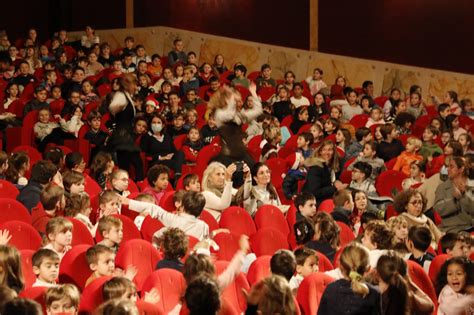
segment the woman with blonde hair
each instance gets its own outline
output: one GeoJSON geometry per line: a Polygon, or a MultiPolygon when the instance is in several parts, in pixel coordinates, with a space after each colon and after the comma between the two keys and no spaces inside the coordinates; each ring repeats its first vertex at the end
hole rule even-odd
{"type": "Polygon", "coordinates": [[[367,249],[358,243],[352,243],[344,248],[340,257],[340,268],[344,278],[331,283],[326,288],[322,296],[317,315],[332,314],[381,314],[380,294],[377,289],[363,280],[363,276],[370,269],[369,260],[369,253],[367,249]]]}
{"type": "Polygon", "coordinates": [[[219,162],[211,162],[204,172],[202,182],[202,193],[206,200],[205,209],[209,211],[218,222],[220,219],[221,213],[230,206],[232,202],[237,204],[241,203],[250,196],[250,192],[252,188],[252,184],[249,167],[245,163],[241,162],[232,163],[227,167],[223,164],[219,162]],[[237,190],[232,187],[232,176],[241,166],[244,174],[244,185],[237,190]]]}
{"type": "Polygon", "coordinates": [[[329,140],[325,140],[314,152],[312,156],[305,161],[305,165],[308,170],[307,178],[302,190],[309,193],[313,194],[318,202],[319,203],[327,199],[332,198],[335,192],[346,188],[348,184],[344,184],[337,179],[341,171],[341,167],[335,144],[329,140]]]}

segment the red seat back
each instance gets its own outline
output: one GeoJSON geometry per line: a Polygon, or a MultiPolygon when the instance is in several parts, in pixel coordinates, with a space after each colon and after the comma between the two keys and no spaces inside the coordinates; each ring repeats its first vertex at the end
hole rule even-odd
{"type": "Polygon", "coordinates": [[[93,179],[89,176],[85,176],[85,192],[88,193],[91,198],[100,194],[102,190],[98,183],[93,179]]]}
{"type": "Polygon", "coordinates": [[[298,290],[296,298],[304,314],[317,314],[320,302],[322,296],[324,291],[329,284],[335,280],[331,277],[321,272],[317,272],[306,277],[302,282],[298,290]]]}
{"type": "Polygon", "coordinates": [[[340,229],[340,245],[341,247],[346,245],[353,241],[355,238],[354,232],[351,229],[351,228],[344,223],[339,221],[336,221],[336,222],[340,229]]]}
{"type": "Polygon", "coordinates": [[[161,308],[157,305],[156,305],[149,303],[146,302],[142,300],[138,300],[136,303],[136,304],[139,314],[154,315],[163,315],[165,314],[161,308]]]}
{"type": "Polygon", "coordinates": [[[319,205],[319,209],[318,210],[323,212],[332,213],[335,207],[335,205],[333,199],[326,199],[319,205]]]}
{"type": "Polygon", "coordinates": [[[142,288],[143,292],[149,292],[152,288],[156,288],[160,295],[160,301],[157,303],[162,310],[167,314],[181,301],[182,296],[184,296],[186,285],[185,280],[181,272],[171,269],[164,268],[153,272],[145,281],[142,288]]]}
{"type": "Polygon", "coordinates": [[[383,196],[394,197],[393,193],[395,189],[398,193],[403,190],[402,185],[402,181],[408,177],[404,173],[392,170],[388,170],[381,173],[377,179],[375,185],[378,195],[383,196]]]}
{"type": "Polygon", "coordinates": [[[250,266],[247,275],[247,279],[250,285],[252,286],[256,283],[265,278],[271,275],[270,262],[272,256],[270,255],[265,255],[258,257],[250,266]]]}
{"type": "Polygon", "coordinates": [[[92,272],[90,269],[86,259],[86,252],[92,245],[82,244],[73,247],[68,251],[66,253],[62,259],[60,264],[59,275],[59,279],[60,283],[71,283],[75,285],[82,291],[84,288],[87,280],[92,272]]]}
{"type": "Polygon", "coordinates": [[[440,271],[442,266],[449,258],[450,257],[446,254],[440,254],[442,255],[437,255],[432,261],[430,265],[429,272],[429,277],[434,285],[435,282],[436,284],[436,279],[440,271]]]}
{"type": "Polygon", "coordinates": [[[82,293],[79,308],[79,313],[91,314],[95,311],[97,307],[103,303],[103,299],[102,290],[104,283],[113,278],[109,276],[105,276],[96,279],[85,288],[82,293]]]}
{"type": "Polygon", "coordinates": [[[35,301],[36,302],[41,305],[43,311],[46,315],[45,296],[47,289],[46,287],[28,287],[30,288],[25,288],[19,295],[20,298],[24,298],[35,301]]]}
{"type": "Polygon", "coordinates": [[[221,149],[221,147],[220,146],[212,145],[207,145],[200,150],[197,157],[196,165],[194,169],[194,173],[195,173],[201,178],[211,159],[218,155],[221,149]]]}
{"type": "Polygon", "coordinates": [[[251,246],[253,251],[257,257],[264,255],[273,255],[277,250],[282,249],[290,249],[286,238],[282,233],[277,230],[273,228],[262,228],[250,237],[251,246]]]}
{"type": "Polygon", "coordinates": [[[10,198],[14,199],[18,196],[19,192],[15,185],[10,182],[6,180],[0,180],[0,198],[10,198]]]}
{"type": "Polygon", "coordinates": [[[159,205],[161,207],[167,211],[170,212],[174,212],[175,210],[175,206],[173,198],[175,191],[166,191],[160,200],[159,205]]]}
{"type": "Polygon", "coordinates": [[[222,214],[219,224],[221,228],[227,228],[232,232],[238,235],[244,234],[250,236],[256,232],[255,224],[250,215],[243,208],[235,206],[231,206],[225,210],[222,214]]]}
{"type": "Polygon", "coordinates": [[[258,161],[260,158],[261,152],[260,143],[262,142],[263,138],[261,135],[257,135],[253,137],[252,137],[250,141],[248,143],[247,147],[250,154],[255,161],[258,161]]]}
{"type": "Polygon", "coordinates": [[[262,205],[257,211],[255,215],[254,219],[257,229],[269,227],[273,228],[280,231],[286,238],[290,232],[288,224],[283,214],[279,208],[275,206],[271,205],[262,205]]]}
{"type": "Polygon", "coordinates": [[[94,245],[95,243],[93,238],[89,230],[86,225],[82,222],[76,219],[70,217],[66,218],[73,224],[73,228],[72,233],[73,234],[71,246],[75,247],[74,246],[82,244],[90,245],[94,245]]]}
{"type": "Polygon", "coordinates": [[[0,209],[3,209],[0,212],[0,224],[5,222],[14,220],[21,221],[26,223],[31,224],[31,218],[30,214],[23,204],[13,199],[7,198],[0,198],[0,209]]]}
{"type": "Polygon", "coordinates": [[[141,234],[143,239],[147,241],[152,242],[154,233],[164,227],[164,226],[159,220],[155,219],[150,216],[146,216],[144,220],[141,227],[141,234]]]}
{"type": "Polygon", "coordinates": [[[282,187],[283,179],[283,175],[287,173],[288,167],[286,160],[281,158],[273,158],[266,160],[266,162],[265,163],[271,171],[271,181],[275,188],[277,189],[281,187],[282,187]]]}
{"type": "Polygon", "coordinates": [[[219,260],[223,260],[230,261],[234,255],[240,248],[239,244],[239,240],[240,236],[232,233],[219,233],[214,237],[214,241],[219,245],[219,251],[217,252],[217,256],[219,260]]]}
{"type": "Polygon", "coordinates": [[[319,272],[324,272],[329,271],[334,269],[334,267],[328,257],[327,257],[323,254],[317,251],[316,251],[319,261],[318,265],[319,269],[319,272]]]}
{"type": "Polygon", "coordinates": [[[201,213],[200,217],[199,219],[207,223],[209,227],[209,232],[211,232],[217,229],[219,229],[219,224],[214,217],[214,216],[207,211],[205,210],[204,209],[201,213]]]}
{"type": "Polygon", "coordinates": [[[187,134],[177,135],[173,140],[174,145],[176,149],[177,150],[181,150],[182,146],[183,148],[184,142],[185,142],[187,138],[187,134]]]}
{"type": "Polygon", "coordinates": [[[9,230],[11,237],[11,239],[8,244],[15,247],[19,250],[28,249],[35,250],[35,251],[41,247],[42,240],[39,234],[30,224],[20,221],[13,220],[4,223],[0,226],[0,230],[9,230]]]}
{"type": "Polygon", "coordinates": [[[354,128],[358,129],[365,126],[369,118],[369,115],[365,114],[360,114],[353,116],[351,120],[349,122],[354,128]]]}
{"type": "MultiPolygon", "coordinates": [[[[244,274],[241,272],[236,276],[235,281],[226,288],[224,290],[221,294],[221,297],[225,299],[232,305],[237,309],[240,309],[241,313],[245,312],[247,305],[246,299],[242,291],[245,290],[248,292],[251,289],[244,274]]],[[[229,263],[226,261],[216,261],[215,265],[217,273],[220,274],[227,268],[229,263]]]]}
{"type": "Polygon", "coordinates": [[[34,250],[26,249],[20,251],[21,264],[24,280],[25,288],[27,288],[31,287],[36,280],[36,276],[33,271],[32,258],[32,257],[35,252],[34,250]]]}
{"type": "Polygon", "coordinates": [[[26,152],[28,155],[30,159],[30,165],[32,166],[42,159],[42,157],[40,153],[39,153],[37,149],[29,145],[20,145],[22,146],[18,146],[13,149],[12,152],[26,152]]]}
{"type": "Polygon", "coordinates": [[[50,103],[50,109],[52,113],[52,115],[60,115],[63,109],[65,102],[63,99],[59,99],[50,103]]]}
{"type": "Polygon", "coordinates": [[[137,268],[138,272],[133,280],[137,287],[137,291],[141,291],[143,284],[148,277],[155,269],[158,262],[161,258],[161,256],[157,249],[152,246],[150,242],[139,239],[134,239],[123,243],[120,247],[115,260],[117,266],[125,270],[130,264],[137,268]]]}
{"type": "MultiPolygon", "coordinates": [[[[407,260],[408,273],[410,278],[424,293],[428,295],[434,304],[436,309],[438,301],[435,289],[433,285],[428,276],[422,267],[416,262],[409,260],[407,260]]],[[[436,312],[432,313],[436,315],[436,312]]]]}

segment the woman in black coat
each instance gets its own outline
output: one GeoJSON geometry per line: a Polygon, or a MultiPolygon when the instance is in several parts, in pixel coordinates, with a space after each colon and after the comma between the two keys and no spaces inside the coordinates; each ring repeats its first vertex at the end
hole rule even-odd
{"type": "Polygon", "coordinates": [[[344,184],[337,179],[340,173],[341,168],[335,144],[331,141],[325,140],[313,154],[314,155],[305,161],[305,164],[308,169],[307,178],[302,190],[314,195],[318,203],[331,198],[337,190],[345,189],[348,184],[344,184]]]}

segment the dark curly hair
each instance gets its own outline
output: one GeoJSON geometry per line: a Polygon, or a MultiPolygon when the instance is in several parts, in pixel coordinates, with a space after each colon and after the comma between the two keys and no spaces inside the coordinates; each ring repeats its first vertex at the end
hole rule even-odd
{"type": "Polygon", "coordinates": [[[465,287],[462,289],[464,290],[466,286],[470,285],[474,285],[474,263],[465,257],[454,257],[447,260],[442,266],[438,275],[436,279],[435,286],[437,295],[439,295],[444,286],[447,285],[447,273],[449,265],[457,264],[463,267],[466,274],[466,280],[465,287]]]}
{"type": "Polygon", "coordinates": [[[200,277],[196,278],[188,284],[184,297],[187,306],[189,310],[191,315],[196,314],[215,314],[221,307],[220,297],[220,293],[218,285],[216,281],[207,277],[200,277]]]}
{"type": "Polygon", "coordinates": [[[185,256],[187,252],[188,248],[188,238],[183,231],[177,228],[168,228],[163,234],[161,241],[165,259],[179,259],[185,256]]]}
{"type": "Polygon", "coordinates": [[[405,212],[409,202],[412,197],[418,194],[422,197],[423,209],[423,213],[426,208],[427,202],[427,200],[419,191],[410,189],[411,190],[404,191],[397,194],[394,200],[394,204],[393,205],[395,210],[399,213],[405,212]]]}
{"type": "Polygon", "coordinates": [[[370,238],[372,243],[377,245],[377,249],[391,249],[393,242],[394,233],[389,229],[385,222],[376,220],[378,221],[372,221],[368,223],[365,232],[371,232],[370,238]]]}

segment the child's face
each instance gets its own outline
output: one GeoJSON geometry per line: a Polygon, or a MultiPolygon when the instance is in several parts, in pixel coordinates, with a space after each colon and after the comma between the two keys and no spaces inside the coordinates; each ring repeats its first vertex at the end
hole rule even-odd
{"type": "Polygon", "coordinates": [[[418,95],[416,94],[412,94],[410,97],[410,104],[413,105],[419,105],[420,103],[420,99],[418,95]]]}
{"type": "Polygon", "coordinates": [[[434,136],[434,135],[431,131],[430,129],[425,129],[422,136],[423,137],[423,141],[427,142],[431,142],[433,140],[434,136]]]}
{"type": "Polygon", "coordinates": [[[239,78],[241,78],[243,76],[243,72],[240,70],[235,70],[235,76],[239,78]]]}
{"type": "Polygon", "coordinates": [[[194,129],[192,129],[188,134],[189,139],[191,142],[195,142],[199,140],[200,136],[198,130],[194,129]]]}
{"type": "Polygon", "coordinates": [[[34,266],[33,265],[33,270],[40,280],[50,283],[55,283],[56,280],[59,274],[59,265],[60,261],[48,258],[45,258],[40,265],[39,268],[34,266]]]}
{"type": "Polygon", "coordinates": [[[269,68],[265,68],[262,72],[262,74],[263,78],[268,79],[270,78],[272,70],[270,69],[272,68],[267,67],[269,68]]]}
{"type": "Polygon", "coordinates": [[[451,134],[448,132],[443,132],[441,136],[441,140],[443,144],[447,144],[451,139],[451,134]]]}
{"type": "Polygon", "coordinates": [[[291,73],[287,73],[287,75],[285,77],[286,82],[291,83],[293,83],[295,80],[295,78],[293,74],[291,73]]]}
{"type": "Polygon", "coordinates": [[[444,110],[440,112],[440,115],[443,119],[447,117],[450,113],[450,108],[448,108],[444,109],[444,110]]]}
{"type": "Polygon", "coordinates": [[[59,232],[51,238],[50,236],[50,238],[53,243],[62,247],[64,246],[68,246],[71,244],[72,240],[72,231],[70,230],[65,230],[59,232]]]}
{"type": "Polygon", "coordinates": [[[189,102],[193,102],[196,98],[196,94],[194,90],[189,90],[186,95],[186,97],[189,102]]]}
{"type": "Polygon", "coordinates": [[[219,81],[213,81],[215,82],[211,82],[210,85],[211,90],[215,92],[216,91],[220,88],[220,84],[219,81]]]}
{"type": "Polygon", "coordinates": [[[175,107],[179,106],[179,101],[180,101],[178,96],[174,94],[169,96],[169,100],[170,106],[174,106],[175,107]]]}
{"type": "Polygon", "coordinates": [[[91,122],[90,120],[90,126],[92,130],[96,131],[100,129],[101,121],[101,119],[99,118],[94,118],[94,120],[93,118],[91,122]]]}
{"type": "Polygon", "coordinates": [[[53,83],[56,83],[57,79],[57,76],[55,72],[53,72],[48,75],[48,79],[51,83],[55,84],[53,83]]]}
{"type": "Polygon", "coordinates": [[[419,176],[420,174],[420,170],[418,165],[412,164],[410,167],[410,176],[411,178],[415,178],[419,176]]]}
{"type": "Polygon", "coordinates": [[[56,99],[60,99],[61,97],[61,89],[57,87],[52,89],[51,93],[52,98],[56,99]]]}
{"type": "Polygon", "coordinates": [[[30,70],[30,66],[28,64],[24,63],[22,63],[19,68],[19,72],[23,75],[27,75],[28,74],[30,70]]]}
{"type": "Polygon", "coordinates": [[[458,293],[462,292],[466,284],[466,273],[462,265],[456,264],[450,264],[447,269],[447,282],[450,287],[457,293],[458,293]]]}
{"type": "Polygon", "coordinates": [[[38,115],[38,120],[42,123],[48,123],[50,119],[50,115],[49,111],[45,110],[41,110],[38,115]]]}
{"type": "Polygon", "coordinates": [[[459,128],[459,119],[457,118],[453,120],[452,123],[452,127],[455,128],[459,128]]]}
{"type": "Polygon", "coordinates": [[[317,70],[315,71],[314,71],[313,75],[313,79],[316,80],[320,80],[322,76],[320,72],[317,70]]]}
{"type": "Polygon", "coordinates": [[[329,120],[327,120],[324,125],[324,127],[325,131],[329,133],[329,132],[333,132],[335,129],[335,127],[333,123],[329,120]]]}
{"type": "Polygon", "coordinates": [[[308,111],[306,110],[302,110],[298,115],[298,119],[302,121],[307,122],[309,117],[308,111]]]}
{"type": "Polygon", "coordinates": [[[142,47],[141,47],[137,49],[136,52],[136,53],[138,57],[142,57],[145,56],[145,49],[142,47]]]}
{"type": "Polygon", "coordinates": [[[322,135],[322,133],[319,128],[315,127],[316,126],[311,126],[310,131],[312,134],[314,138],[315,139],[319,139],[322,135]]]}
{"type": "Polygon", "coordinates": [[[363,151],[363,157],[366,158],[373,158],[373,157],[375,153],[371,146],[369,145],[365,145],[363,151]]]}
{"type": "Polygon", "coordinates": [[[73,194],[80,194],[84,192],[85,188],[84,181],[82,181],[78,183],[73,183],[70,188],[70,193],[73,194]]]}
{"type": "Polygon", "coordinates": [[[380,127],[377,127],[374,134],[375,135],[375,139],[380,140],[383,138],[381,133],[380,131],[380,127]]]}
{"type": "Polygon", "coordinates": [[[352,180],[358,183],[362,182],[365,178],[365,177],[364,173],[359,170],[354,168],[352,172],[352,180]]]}
{"type": "Polygon", "coordinates": [[[45,102],[47,98],[48,94],[46,90],[42,90],[37,93],[36,94],[36,99],[40,102],[45,102]]]}
{"type": "Polygon", "coordinates": [[[168,174],[162,173],[161,175],[160,173],[154,184],[155,188],[156,189],[160,191],[165,190],[168,186],[169,181],[168,174]]]}
{"type": "Polygon", "coordinates": [[[167,94],[171,92],[171,87],[172,89],[171,85],[167,84],[163,84],[162,87],[162,92],[165,94],[167,94]]]}
{"type": "Polygon", "coordinates": [[[400,92],[398,90],[394,90],[391,94],[391,98],[395,100],[399,100],[401,96],[400,92]]]}
{"type": "Polygon", "coordinates": [[[397,112],[397,114],[402,112],[406,112],[407,110],[407,106],[405,102],[400,102],[396,110],[397,112]]]}
{"type": "Polygon", "coordinates": [[[98,255],[96,264],[91,264],[91,269],[99,275],[102,276],[110,276],[113,274],[115,267],[115,254],[113,253],[102,253],[98,255]]]}
{"type": "Polygon", "coordinates": [[[133,302],[137,302],[137,293],[136,291],[131,289],[127,289],[127,291],[122,295],[121,299],[129,300],[133,302]]]}
{"type": "Polygon", "coordinates": [[[216,127],[216,122],[214,117],[213,116],[209,116],[208,122],[208,126],[212,129],[216,127]]]}
{"type": "Polygon", "coordinates": [[[80,103],[80,94],[76,92],[72,93],[71,92],[70,100],[72,104],[77,105],[80,103]]]}
{"type": "Polygon", "coordinates": [[[406,240],[408,236],[408,227],[406,223],[401,223],[403,224],[400,224],[394,228],[395,236],[399,241],[406,241],[406,240]]]}
{"type": "Polygon", "coordinates": [[[354,199],[355,204],[355,207],[359,210],[365,210],[367,207],[368,202],[365,193],[360,192],[355,195],[355,201],[354,199]]]}
{"type": "Polygon", "coordinates": [[[311,200],[307,200],[303,206],[300,206],[298,207],[301,214],[306,217],[313,217],[316,213],[317,210],[316,205],[316,200],[314,199],[309,199],[311,200]]]}
{"type": "Polygon", "coordinates": [[[73,304],[70,298],[66,296],[62,298],[62,299],[54,301],[51,304],[47,309],[47,315],[64,314],[76,314],[77,312],[77,306],[73,304]]]}
{"type": "Polygon", "coordinates": [[[305,138],[301,136],[297,138],[297,147],[299,148],[303,148],[308,144],[305,139],[305,138]]]}
{"type": "Polygon", "coordinates": [[[147,76],[142,75],[141,77],[140,75],[139,84],[140,86],[144,87],[148,87],[148,81],[146,77],[147,76]]]}
{"type": "Polygon", "coordinates": [[[305,278],[313,273],[318,272],[319,269],[318,266],[317,260],[315,256],[312,255],[307,257],[303,265],[297,265],[297,270],[296,270],[298,274],[305,278]]]}
{"type": "Polygon", "coordinates": [[[74,114],[74,116],[81,117],[82,117],[82,112],[80,108],[76,108],[74,114]]]}
{"type": "Polygon", "coordinates": [[[120,244],[123,238],[123,228],[121,225],[120,227],[116,226],[112,226],[109,230],[109,231],[104,232],[104,239],[106,239],[114,243],[115,244],[120,244]]]}
{"type": "Polygon", "coordinates": [[[341,114],[340,110],[336,107],[332,107],[330,111],[330,117],[338,120],[341,116],[341,114]]]}
{"type": "Polygon", "coordinates": [[[117,197],[116,199],[110,200],[110,201],[103,204],[100,204],[100,208],[103,212],[107,212],[111,214],[118,214],[119,206],[119,201],[117,197]]]}
{"type": "Polygon", "coordinates": [[[293,90],[294,94],[295,97],[299,97],[302,96],[302,92],[303,92],[302,88],[298,85],[296,86],[295,86],[293,90]]]}
{"type": "Polygon", "coordinates": [[[181,51],[183,50],[184,46],[183,42],[181,41],[177,41],[174,46],[175,46],[176,51],[180,52],[181,51]]]}
{"type": "Polygon", "coordinates": [[[344,142],[345,141],[345,137],[341,130],[338,130],[336,134],[336,143],[338,143],[339,144],[344,142]]]}
{"type": "Polygon", "coordinates": [[[362,244],[367,248],[370,250],[372,250],[377,249],[377,248],[376,244],[373,243],[371,239],[372,233],[372,231],[365,231],[363,236],[362,239],[362,244]]]}
{"type": "Polygon", "coordinates": [[[468,257],[469,253],[469,249],[467,245],[464,241],[460,240],[456,241],[454,246],[453,249],[448,253],[453,257],[468,257]]]}
{"type": "Polygon", "coordinates": [[[173,123],[175,128],[182,128],[184,124],[184,120],[182,116],[179,116],[173,119],[173,123]]]}
{"type": "Polygon", "coordinates": [[[136,122],[135,127],[135,132],[139,135],[144,134],[147,130],[147,123],[145,121],[141,120],[140,120],[136,122]]]}
{"type": "Polygon", "coordinates": [[[19,92],[18,86],[15,84],[14,84],[8,89],[8,93],[9,91],[10,96],[14,97],[18,96],[19,92]]]}
{"type": "Polygon", "coordinates": [[[127,56],[125,57],[123,62],[125,66],[127,66],[131,65],[133,61],[132,56],[127,56]]]}
{"type": "Polygon", "coordinates": [[[353,92],[351,92],[348,97],[348,100],[347,100],[349,104],[354,105],[352,104],[356,104],[357,98],[357,94],[353,92]]]}
{"type": "Polygon", "coordinates": [[[188,186],[185,187],[186,192],[187,191],[191,191],[200,192],[201,190],[201,188],[199,180],[195,179],[190,182],[188,186]]]}
{"type": "Polygon", "coordinates": [[[119,72],[117,71],[121,71],[122,70],[121,61],[114,61],[113,66],[113,70],[119,72]]]}
{"type": "Polygon", "coordinates": [[[132,49],[134,45],[134,41],[132,40],[127,40],[125,43],[125,44],[128,49],[132,49]]]}
{"type": "Polygon", "coordinates": [[[408,142],[406,146],[406,151],[410,153],[416,152],[417,151],[417,147],[413,144],[414,143],[408,142]]]}
{"type": "Polygon", "coordinates": [[[370,114],[371,118],[375,121],[380,121],[378,120],[382,119],[382,114],[380,110],[376,109],[375,109],[373,110],[372,110],[370,114]]]}
{"type": "Polygon", "coordinates": [[[197,117],[193,112],[189,112],[187,116],[187,121],[188,123],[193,124],[197,121],[197,117]]]}

